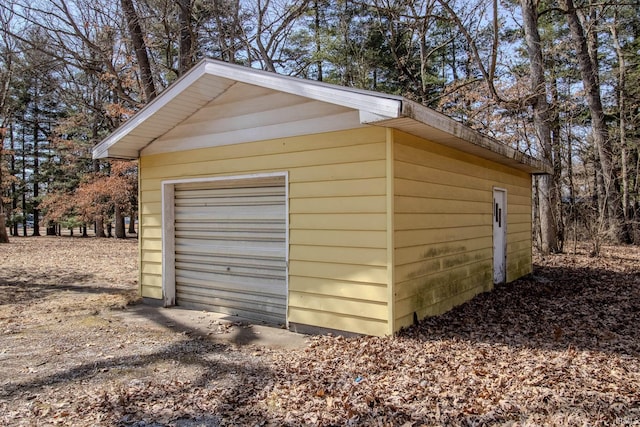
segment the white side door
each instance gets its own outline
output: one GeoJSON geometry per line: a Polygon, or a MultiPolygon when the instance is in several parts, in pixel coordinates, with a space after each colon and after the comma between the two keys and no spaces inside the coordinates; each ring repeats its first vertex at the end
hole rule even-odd
{"type": "Polygon", "coordinates": [[[504,283],[506,280],[506,245],[507,241],[506,236],[506,201],[507,195],[506,190],[494,188],[493,193],[493,261],[494,283],[504,283]]]}

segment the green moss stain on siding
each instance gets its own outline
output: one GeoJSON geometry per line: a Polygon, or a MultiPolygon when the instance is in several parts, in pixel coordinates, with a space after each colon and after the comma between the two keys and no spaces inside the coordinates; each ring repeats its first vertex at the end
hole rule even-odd
{"type": "Polygon", "coordinates": [[[531,271],[530,178],[528,174],[399,132],[395,136],[395,180],[396,216],[395,299],[396,329],[411,324],[416,316],[420,318],[440,314],[468,300],[479,293],[491,290],[493,286],[493,245],[492,228],[493,188],[499,187],[507,190],[507,211],[509,215],[507,229],[507,280],[511,281],[531,271]]]}

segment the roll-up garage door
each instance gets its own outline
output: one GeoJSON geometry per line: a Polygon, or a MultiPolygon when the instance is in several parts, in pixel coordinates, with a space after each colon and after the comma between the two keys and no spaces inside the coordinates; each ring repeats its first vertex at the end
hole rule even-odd
{"type": "Polygon", "coordinates": [[[176,305],[214,311],[272,323],[285,323],[287,294],[286,275],[286,196],[284,175],[267,177],[180,184],[175,185],[175,253],[176,305]]]}

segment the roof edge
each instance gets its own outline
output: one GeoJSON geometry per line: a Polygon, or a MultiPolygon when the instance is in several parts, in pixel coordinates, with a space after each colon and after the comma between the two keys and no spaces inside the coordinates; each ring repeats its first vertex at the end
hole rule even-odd
{"type": "Polygon", "coordinates": [[[403,97],[375,92],[289,76],[212,59],[204,59],[199,63],[205,65],[206,73],[216,76],[226,78],[247,84],[255,85],[282,92],[300,96],[349,108],[366,111],[370,113],[391,118],[397,118],[401,116],[403,97]]]}
{"type": "Polygon", "coordinates": [[[366,112],[372,115],[388,118],[401,118],[403,101],[401,96],[384,94],[375,92],[287,76],[212,59],[203,59],[137,112],[133,116],[94,147],[92,152],[93,158],[107,158],[113,155],[111,148],[127,136],[135,129],[155,114],[177,96],[205,75],[209,75],[247,84],[259,86],[353,109],[366,112]]]}
{"type": "MultiPolygon", "coordinates": [[[[206,70],[206,64],[203,60],[199,62],[186,73],[175,81],[155,98],[138,111],[129,119],[95,146],[92,151],[92,155],[94,159],[105,158],[110,158],[109,149],[137,127],[148,119],[164,106],[177,96],[204,74],[206,70]]],[[[139,157],[139,153],[136,157],[132,157],[131,160],[139,157]]]]}
{"type": "Polygon", "coordinates": [[[402,105],[402,115],[426,124],[474,145],[515,161],[524,166],[527,171],[532,174],[550,174],[552,170],[551,166],[545,161],[522,152],[483,134],[443,114],[416,102],[405,99],[402,105]]]}

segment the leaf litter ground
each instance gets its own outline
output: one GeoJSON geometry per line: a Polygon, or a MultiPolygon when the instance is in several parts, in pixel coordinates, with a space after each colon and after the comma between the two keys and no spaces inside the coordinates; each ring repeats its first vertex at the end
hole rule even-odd
{"type": "MultiPolygon", "coordinates": [[[[305,346],[295,350],[225,343],[205,335],[142,323],[136,327],[122,319],[137,301],[137,242],[106,239],[44,238],[14,238],[11,244],[0,246],[0,333],[0,425],[224,426],[229,425],[371,425],[375,426],[476,425],[640,425],[640,248],[607,246],[600,258],[587,257],[587,247],[578,247],[577,253],[536,258],[535,273],[514,283],[501,286],[444,315],[423,321],[393,337],[309,337],[305,346]]],[[[242,325],[212,325],[212,334],[242,325]]]]}

